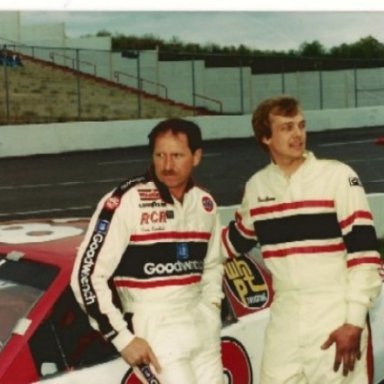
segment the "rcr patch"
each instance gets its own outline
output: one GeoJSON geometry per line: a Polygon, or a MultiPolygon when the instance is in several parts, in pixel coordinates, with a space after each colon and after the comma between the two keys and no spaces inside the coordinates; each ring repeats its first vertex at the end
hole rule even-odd
{"type": "Polygon", "coordinates": [[[158,210],[159,211],[143,212],[142,212],[140,221],[140,225],[147,225],[155,223],[155,224],[162,223],[166,223],[167,221],[167,212],[158,210]]]}

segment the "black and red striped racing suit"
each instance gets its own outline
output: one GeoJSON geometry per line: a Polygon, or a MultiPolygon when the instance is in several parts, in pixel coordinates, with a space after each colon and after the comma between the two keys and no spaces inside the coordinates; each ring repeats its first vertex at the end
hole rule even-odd
{"type": "Polygon", "coordinates": [[[234,220],[223,232],[223,243],[226,254],[232,257],[249,250],[257,241],[260,245],[263,258],[272,275],[275,294],[271,309],[270,322],[266,333],[261,384],[299,383],[344,383],[367,384],[367,344],[366,321],[368,310],[379,293],[382,285],[378,270],[380,263],[373,220],[363,188],[357,175],[349,166],[337,161],[318,159],[308,151],[305,161],[289,179],[276,164],[271,163],[251,177],[247,184],[243,200],[234,220]],[[320,348],[327,339],[329,334],[346,322],[365,329],[361,344],[364,356],[357,362],[354,372],[344,379],[340,368],[336,374],[333,370],[334,348],[325,351],[320,348]]]}
{"type": "Polygon", "coordinates": [[[174,382],[197,383],[222,383],[222,370],[220,348],[220,311],[213,303],[220,303],[223,296],[222,290],[223,260],[220,251],[220,224],[215,201],[210,194],[190,181],[182,203],[172,197],[168,189],[148,172],[145,176],[128,180],[101,200],[92,218],[86,235],[80,247],[73,271],[71,284],[78,301],[88,314],[91,324],[113,343],[118,350],[125,348],[135,335],[145,338],[153,349],[163,369],[169,364],[178,360],[201,355],[206,372],[200,372],[196,367],[196,378],[174,380],[174,382]],[[122,310],[114,306],[112,292],[107,285],[112,281],[121,302],[122,310]],[[124,312],[133,313],[134,334],[129,330],[124,319],[124,312]]]}

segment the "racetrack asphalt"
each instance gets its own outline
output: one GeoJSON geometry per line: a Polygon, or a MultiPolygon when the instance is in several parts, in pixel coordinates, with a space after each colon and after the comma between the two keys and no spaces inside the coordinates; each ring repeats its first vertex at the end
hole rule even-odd
{"type": "MultiPolygon", "coordinates": [[[[54,155],[41,155],[0,159],[0,221],[19,219],[51,217],[86,217],[90,216],[100,198],[119,183],[127,178],[141,174],[148,168],[150,151],[145,147],[135,147],[109,150],[78,152],[54,155]]],[[[231,139],[208,141],[204,142],[204,158],[195,173],[195,180],[213,194],[220,206],[237,205],[241,200],[245,182],[254,173],[269,161],[267,154],[257,145],[254,137],[242,139],[231,139]]],[[[367,193],[384,192],[384,144],[374,144],[377,139],[384,136],[384,127],[332,130],[308,134],[308,147],[318,158],[333,158],[343,161],[353,167],[360,177],[367,193]]]]}

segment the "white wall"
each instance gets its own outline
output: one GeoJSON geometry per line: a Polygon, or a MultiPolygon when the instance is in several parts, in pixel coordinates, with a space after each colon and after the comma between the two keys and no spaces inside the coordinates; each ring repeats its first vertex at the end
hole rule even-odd
{"type": "Polygon", "coordinates": [[[193,105],[192,94],[192,61],[173,61],[171,62],[159,62],[158,73],[159,82],[166,85],[168,89],[168,97],[173,100],[190,105],[193,105]]]}
{"type": "Polygon", "coordinates": [[[50,24],[29,25],[25,25],[21,26],[20,31],[20,40],[23,44],[39,46],[44,47],[65,47],[65,23],[48,23],[50,24]]]}
{"type": "MultiPolygon", "coordinates": [[[[111,51],[111,37],[106,36],[96,37],[67,38],[66,33],[66,26],[64,22],[51,22],[40,24],[21,24],[21,11],[0,11],[0,44],[24,44],[29,46],[59,48],[75,48],[111,51]]],[[[36,56],[43,59],[48,56],[44,53],[43,56],[36,56]]],[[[26,54],[30,54],[30,50],[23,50],[26,54]]]]}
{"type": "Polygon", "coordinates": [[[5,40],[1,43],[7,43],[9,39],[12,42],[20,42],[20,17],[19,12],[9,11],[0,12],[0,20],[1,38],[5,40]]]}
{"type": "MultiPolygon", "coordinates": [[[[0,126],[0,157],[21,156],[38,154],[59,153],[80,150],[90,150],[147,145],[147,134],[160,119],[149,119],[147,120],[111,121],[103,122],[82,122],[27,125],[5,126],[0,126]]],[[[309,133],[326,129],[332,129],[370,127],[384,125],[384,107],[366,107],[354,109],[338,109],[305,111],[309,133]]],[[[190,118],[200,125],[205,140],[242,137],[249,137],[253,136],[251,125],[251,115],[243,115],[239,116],[196,116],[190,118]]]]}

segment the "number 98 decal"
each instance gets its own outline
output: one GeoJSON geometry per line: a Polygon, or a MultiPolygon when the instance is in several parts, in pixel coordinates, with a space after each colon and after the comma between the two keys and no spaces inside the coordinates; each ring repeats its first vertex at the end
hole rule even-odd
{"type": "Polygon", "coordinates": [[[243,345],[239,341],[234,338],[230,337],[222,337],[222,347],[223,363],[224,373],[226,377],[228,384],[252,384],[252,368],[249,357],[243,345]]]}

